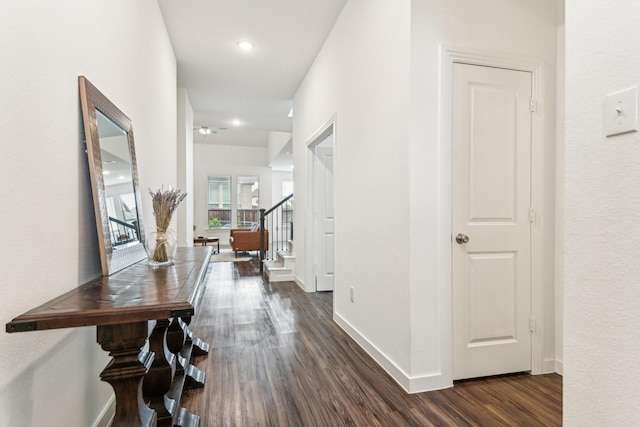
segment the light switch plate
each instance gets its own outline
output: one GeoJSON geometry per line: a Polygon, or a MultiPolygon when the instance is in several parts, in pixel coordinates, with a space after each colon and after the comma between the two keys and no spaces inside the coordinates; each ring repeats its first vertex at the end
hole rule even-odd
{"type": "Polygon", "coordinates": [[[630,88],[613,93],[607,95],[605,99],[605,133],[607,137],[630,132],[638,131],[638,85],[630,88]]]}

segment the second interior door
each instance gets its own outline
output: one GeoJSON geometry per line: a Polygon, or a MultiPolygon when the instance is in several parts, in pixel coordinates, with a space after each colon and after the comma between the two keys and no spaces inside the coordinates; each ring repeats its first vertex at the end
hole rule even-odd
{"type": "Polygon", "coordinates": [[[464,64],[453,64],[453,107],[452,252],[454,363],[454,380],[531,370],[530,304],[531,300],[530,202],[531,186],[531,115],[532,75],[528,72],[464,64]]]}
{"type": "Polygon", "coordinates": [[[334,201],[333,185],[333,133],[314,148],[314,187],[315,245],[316,291],[330,291],[334,290],[335,274],[334,270],[335,265],[334,201]]]}

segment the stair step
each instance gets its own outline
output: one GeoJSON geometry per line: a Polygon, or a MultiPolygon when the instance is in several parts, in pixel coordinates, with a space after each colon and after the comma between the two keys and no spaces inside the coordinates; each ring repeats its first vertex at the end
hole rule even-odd
{"type": "Polygon", "coordinates": [[[295,254],[293,253],[294,252],[281,250],[282,251],[277,251],[277,255],[283,258],[295,258],[295,254]]]}
{"type": "Polygon", "coordinates": [[[286,267],[294,269],[295,265],[295,254],[294,256],[291,252],[285,251],[278,251],[276,255],[278,261],[282,262],[286,267]]]}
{"type": "Polygon", "coordinates": [[[279,260],[269,260],[264,262],[264,268],[266,272],[270,282],[290,281],[294,280],[294,276],[293,269],[285,266],[283,262],[279,260]]]}
{"type": "Polygon", "coordinates": [[[266,269],[275,270],[288,270],[280,260],[266,260],[262,263],[266,269]]]}

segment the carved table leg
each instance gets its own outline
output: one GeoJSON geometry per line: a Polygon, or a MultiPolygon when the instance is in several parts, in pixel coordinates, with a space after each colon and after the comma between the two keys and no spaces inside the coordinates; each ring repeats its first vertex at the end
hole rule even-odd
{"type": "MultiPolygon", "coordinates": [[[[207,356],[210,348],[209,344],[203,341],[199,338],[194,338],[193,335],[188,326],[191,321],[191,316],[186,316],[181,318],[182,320],[186,338],[186,344],[185,348],[191,348],[191,357],[207,356]]],[[[199,370],[192,365],[188,365],[187,370],[186,381],[185,388],[190,389],[203,387],[205,380],[205,373],[199,370]]]]}
{"type": "MultiPolygon", "coordinates": [[[[172,351],[177,351],[176,356],[178,356],[178,369],[185,373],[185,381],[184,388],[188,389],[204,387],[205,373],[194,366],[190,363],[194,348],[194,342],[191,337],[191,333],[186,323],[191,320],[191,317],[181,318],[183,319],[174,318],[169,329],[177,336],[181,337],[183,345],[179,348],[177,346],[178,341],[176,338],[176,346],[171,348],[172,351]]],[[[202,343],[208,350],[209,344],[202,343]]]]}
{"type": "Polygon", "coordinates": [[[112,427],[129,427],[134,426],[155,427],[157,424],[155,411],[146,406],[142,397],[142,380],[154,360],[154,353],[141,351],[149,334],[149,325],[147,321],[113,325],[97,326],[97,341],[106,352],[113,358],[100,375],[102,380],[111,384],[114,390],[116,399],[116,410],[112,427]]]}
{"type": "MultiPolygon", "coordinates": [[[[199,387],[204,387],[204,373],[188,363],[190,356],[182,357],[183,349],[190,348],[185,342],[186,336],[185,332],[180,323],[179,318],[173,318],[167,330],[166,337],[166,342],[168,350],[174,354],[176,359],[175,376],[171,389],[168,394],[168,397],[179,401],[181,397],[183,390],[187,389],[191,379],[191,375],[195,373],[200,379],[199,387]]],[[[187,427],[194,427],[200,425],[200,418],[183,408],[179,408],[174,414],[174,426],[187,427]]]]}
{"type": "Polygon", "coordinates": [[[167,348],[165,341],[166,332],[170,322],[166,319],[157,320],[156,325],[149,339],[149,349],[155,353],[155,357],[147,375],[145,376],[142,389],[144,398],[150,402],[150,407],[156,411],[157,415],[157,422],[158,426],[172,426],[176,407],[176,401],[166,396],[170,389],[175,375],[176,357],[167,348]]]}
{"type": "Polygon", "coordinates": [[[192,357],[207,356],[210,348],[209,344],[203,341],[199,338],[194,339],[192,334],[188,327],[191,321],[191,316],[187,316],[180,319],[184,322],[184,327],[186,338],[187,343],[192,342],[192,357]]]}
{"type": "Polygon", "coordinates": [[[177,359],[176,372],[177,375],[183,375],[185,363],[180,353],[185,343],[186,336],[184,331],[179,322],[179,318],[171,318],[171,323],[167,331],[166,337],[167,347],[171,353],[175,354],[177,359]]]}

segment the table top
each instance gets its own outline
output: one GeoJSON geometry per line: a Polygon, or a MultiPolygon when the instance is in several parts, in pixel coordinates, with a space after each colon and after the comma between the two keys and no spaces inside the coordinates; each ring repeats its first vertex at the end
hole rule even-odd
{"type": "Polygon", "coordinates": [[[193,315],[197,298],[202,288],[201,286],[211,255],[211,247],[198,247],[196,248],[178,248],[175,264],[167,267],[151,267],[145,259],[110,276],[99,277],[78,287],[15,318],[6,325],[6,332],[17,332],[97,325],[107,325],[193,315]]]}
{"type": "Polygon", "coordinates": [[[200,237],[195,237],[194,240],[195,243],[206,242],[215,242],[219,241],[219,237],[210,237],[198,236],[200,237]]]}

